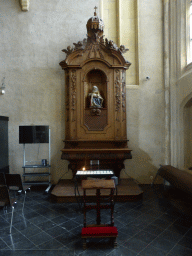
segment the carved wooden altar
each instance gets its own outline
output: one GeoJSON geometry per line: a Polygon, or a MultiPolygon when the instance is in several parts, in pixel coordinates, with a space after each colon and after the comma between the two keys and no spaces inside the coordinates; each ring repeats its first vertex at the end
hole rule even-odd
{"type": "Polygon", "coordinates": [[[60,63],[61,67],[65,70],[66,105],[65,136],[65,146],[62,150],[62,154],[61,158],[69,161],[69,167],[75,176],[76,171],[83,168],[90,169],[90,160],[99,160],[99,167],[103,169],[113,169],[116,176],[120,177],[120,172],[124,165],[123,163],[125,159],[132,159],[131,150],[128,150],[126,128],[126,70],[131,64],[123,58],[123,53],[127,51],[124,46],[117,47],[113,41],[104,40],[103,32],[104,26],[103,21],[99,18],[95,12],[93,17],[88,20],[87,25],[87,38],[74,44],[74,48],[69,46],[63,50],[66,54],[66,59],[60,63]],[[96,96],[91,93],[95,92],[96,96]]]}

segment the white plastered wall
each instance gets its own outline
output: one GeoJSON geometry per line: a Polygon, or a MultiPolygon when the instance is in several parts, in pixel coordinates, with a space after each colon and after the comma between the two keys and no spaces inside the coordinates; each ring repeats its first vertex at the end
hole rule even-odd
{"type": "MultiPolygon", "coordinates": [[[[12,0],[8,1],[1,1],[0,14],[0,29],[1,33],[0,48],[0,84],[4,76],[5,91],[5,95],[0,95],[0,116],[9,116],[9,164],[11,173],[18,173],[22,174],[23,156],[23,145],[19,143],[19,125],[49,125],[51,132],[51,163],[52,183],[56,183],[61,178],[71,178],[72,174],[70,169],[68,173],[68,162],[61,159],[61,150],[64,146],[63,140],[65,139],[65,101],[64,94],[65,90],[64,73],[58,63],[66,58],[61,49],[66,49],[68,45],[73,46],[74,41],[76,43],[86,37],[86,23],[89,18],[93,16],[95,5],[99,7],[99,0],[85,0],[81,1],[77,0],[54,0],[50,1],[44,0],[31,0],[29,11],[24,13],[21,9],[20,1],[12,0]]],[[[40,164],[42,159],[47,157],[45,145],[37,145],[26,145],[26,160],[36,162],[40,164]]]]}
{"type": "Polygon", "coordinates": [[[165,164],[165,95],[163,75],[163,32],[162,13],[163,7],[162,2],[157,0],[153,1],[127,0],[103,0],[101,5],[103,9],[102,14],[105,24],[105,35],[119,45],[123,44],[130,50],[125,54],[125,58],[132,63],[129,69],[126,73],[127,77],[127,136],[129,140],[129,148],[133,150],[132,153],[133,159],[125,161],[125,170],[122,170],[121,175],[122,178],[133,177],[141,183],[151,183],[150,177],[155,176],[160,164],[165,164]],[[114,30],[110,25],[110,20],[113,20],[114,30]],[[147,76],[151,79],[146,80],[147,76]]]}
{"type": "MultiPolygon", "coordinates": [[[[1,15],[1,26],[0,61],[0,70],[1,78],[5,77],[6,93],[0,97],[0,115],[9,116],[9,152],[10,172],[17,172],[22,173],[23,155],[23,147],[18,142],[18,135],[19,125],[49,125],[51,129],[51,138],[52,182],[56,184],[59,178],[71,178],[71,172],[67,170],[68,161],[61,160],[61,150],[64,146],[63,142],[65,133],[64,120],[65,115],[64,80],[64,73],[58,63],[66,57],[61,51],[86,37],[86,22],[93,14],[95,5],[99,7],[98,14],[102,16],[105,24],[105,36],[119,45],[124,44],[129,50],[126,54],[126,59],[133,64],[127,72],[127,133],[129,141],[129,147],[132,151],[133,159],[125,161],[125,169],[121,175],[122,179],[130,176],[142,183],[151,183],[150,177],[155,175],[160,164],[169,163],[169,156],[166,162],[167,151],[169,153],[170,140],[174,141],[174,136],[170,134],[171,129],[169,129],[171,122],[169,118],[171,103],[174,107],[174,88],[171,100],[167,102],[165,95],[170,92],[170,81],[165,89],[164,75],[165,69],[163,50],[164,41],[163,36],[163,2],[159,0],[150,1],[146,0],[81,0],[65,1],[59,0],[45,1],[31,0],[29,12],[22,12],[19,3],[14,0],[2,2],[0,11],[1,15]],[[147,75],[150,79],[146,80],[147,75]]],[[[38,147],[35,151],[31,150],[30,155],[31,159],[35,158],[39,161],[43,158],[38,153],[38,147]]],[[[172,115],[174,121],[174,108],[172,115]]]]}

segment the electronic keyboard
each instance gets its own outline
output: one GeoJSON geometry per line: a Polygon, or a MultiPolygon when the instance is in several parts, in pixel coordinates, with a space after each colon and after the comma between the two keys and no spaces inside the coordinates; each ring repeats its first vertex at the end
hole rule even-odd
{"type": "Polygon", "coordinates": [[[99,178],[104,177],[110,177],[114,176],[114,172],[111,170],[85,170],[87,171],[82,170],[78,170],[76,173],[76,177],[79,178],[77,177],[82,177],[82,176],[99,178]]]}

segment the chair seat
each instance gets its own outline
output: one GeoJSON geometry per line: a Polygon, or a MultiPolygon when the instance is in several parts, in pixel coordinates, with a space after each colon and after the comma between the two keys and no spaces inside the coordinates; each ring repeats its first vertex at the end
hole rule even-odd
{"type": "Polygon", "coordinates": [[[19,189],[19,187],[17,186],[9,186],[9,190],[16,191],[20,190],[19,189]]]}
{"type": "Polygon", "coordinates": [[[118,233],[117,228],[115,227],[84,227],[86,228],[82,228],[82,230],[81,234],[82,238],[85,237],[103,237],[101,236],[106,237],[117,237],[118,233]]]}
{"type": "Polygon", "coordinates": [[[4,207],[6,203],[1,201],[0,202],[0,207],[4,207]]]}

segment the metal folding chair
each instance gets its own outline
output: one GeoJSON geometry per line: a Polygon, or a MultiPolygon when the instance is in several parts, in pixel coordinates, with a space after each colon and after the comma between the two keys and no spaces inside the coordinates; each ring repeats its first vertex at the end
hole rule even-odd
{"type": "Polygon", "coordinates": [[[6,182],[7,186],[9,190],[10,191],[14,191],[14,196],[16,196],[16,191],[19,194],[23,193],[24,195],[23,205],[22,210],[24,209],[25,200],[26,196],[26,192],[29,191],[30,191],[30,186],[23,186],[22,180],[20,174],[5,174],[6,182]]]}
{"type": "Polygon", "coordinates": [[[5,209],[6,213],[7,211],[7,206],[10,205],[12,209],[11,221],[10,226],[10,234],[12,230],[12,227],[13,219],[14,209],[17,203],[15,199],[14,198],[10,200],[9,193],[8,189],[6,185],[0,185],[0,207],[6,208],[5,209]]]}

